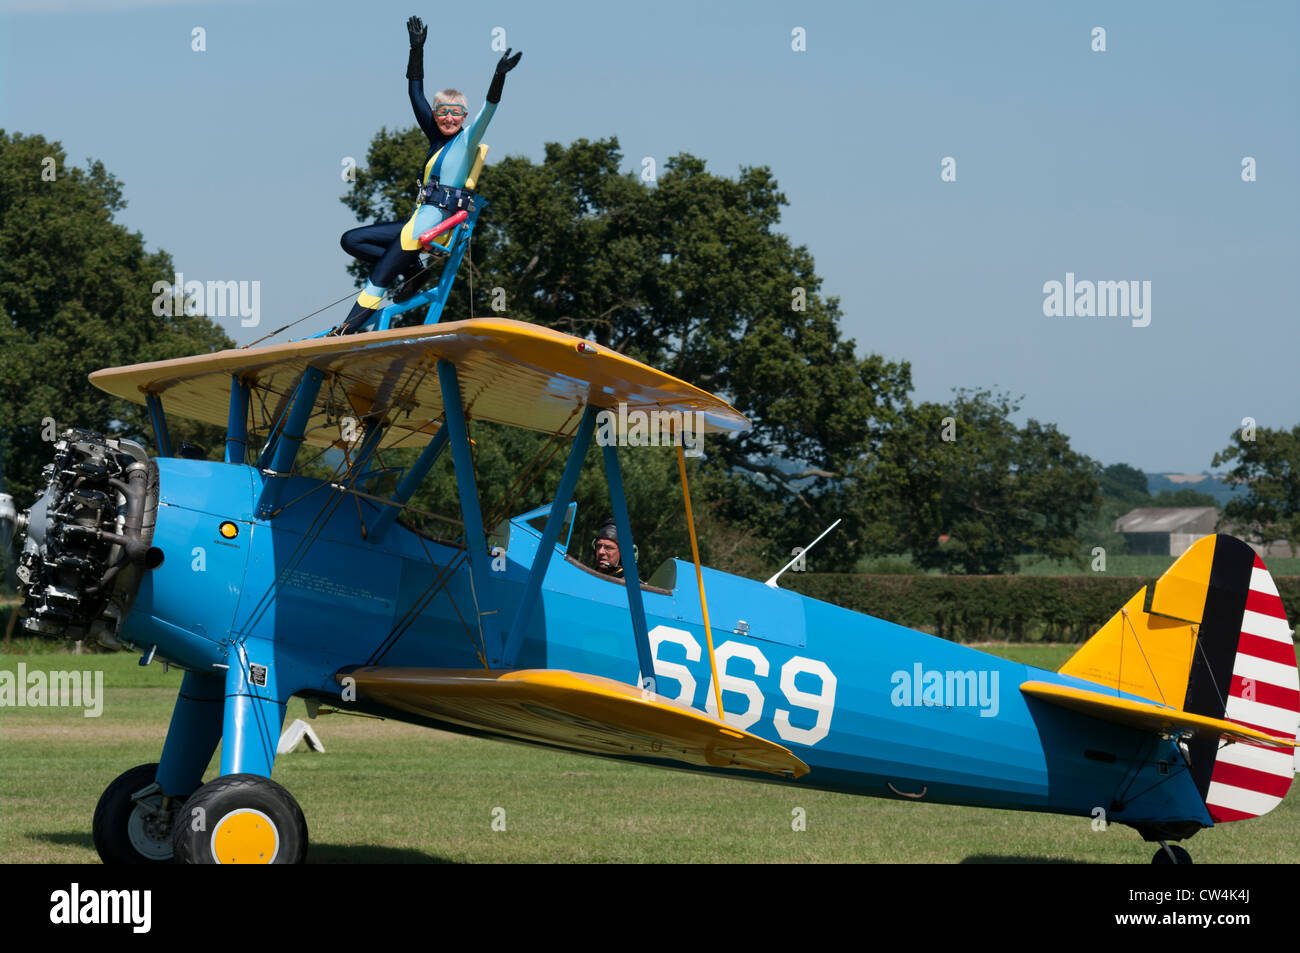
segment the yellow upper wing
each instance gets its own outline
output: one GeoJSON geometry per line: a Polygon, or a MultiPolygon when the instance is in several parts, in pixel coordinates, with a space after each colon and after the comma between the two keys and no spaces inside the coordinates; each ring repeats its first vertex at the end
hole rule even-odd
{"type": "Polygon", "coordinates": [[[340,444],[339,419],[349,415],[360,419],[381,414],[392,422],[382,446],[421,446],[434,436],[444,407],[435,364],[444,359],[456,365],[466,412],[469,417],[549,433],[571,433],[576,429],[582,408],[588,403],[602,408],[703,414],[694,432],[714,433],[749,429],[749,420],[720,398],[621,354],[564,333],[513,320],[492,318],[471,320],[242,349],[97,371],[89,376],[93,384],[112,395],[143,405],[149,392],[160,395],[165,411],[223,427],[227,424],[232,375],[242,379],[254,392],[253,405],[273,421],[306,367],[315,367],[326,374],[308,425],[305,442],[320,447],[340,444]]]}

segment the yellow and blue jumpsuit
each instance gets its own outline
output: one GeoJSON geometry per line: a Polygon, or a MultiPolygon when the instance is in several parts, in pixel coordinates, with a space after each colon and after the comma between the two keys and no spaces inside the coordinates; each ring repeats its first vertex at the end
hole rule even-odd
{"type": "Polygon", "coordinates": [[[413,274],[418,270],[420,247],[418,237],[466,205],[470,193],[463,188],[481,139],[499,103],[505,74],[499,70],[494,76],[483,107],[471,123],[463,124],[455,136],[445,137],[438,128],[423,90],[422,49],[412,48],[407,72],[409,97],[417,120],[429,143],[416,209],[407,221],[379,223],[350,230],[342,236],[341,245],[350,255],[375,264],[370,277],[340,329],[343,334],[354,333],[371,318],[394,280],[402,273],[413,274]]]}

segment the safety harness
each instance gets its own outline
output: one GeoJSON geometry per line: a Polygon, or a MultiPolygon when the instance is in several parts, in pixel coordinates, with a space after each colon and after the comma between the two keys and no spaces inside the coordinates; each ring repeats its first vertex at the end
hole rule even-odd
{"type": "Polygon", "coordinates": [[[430,172],[428,182],[421,185],[417,196],[417,204],[428,204],[453,211],[464,210],[470,212],[474,211],[474,193],[472,189],[442,186],[439,181],[441,167],[448,148],[455,139],[464,134],[463,130],[442,146],[430,172]]]}
{"type": "Polygon", "coordinates": [[[417,199],[418,204],[428,204],[454,211],[463,209],[472,212],[474,208],[473,198],[474,194],[473,190],[467,189],[441,186],[436,178],[431,177],[429,182],[421,186],[417,199]]]}

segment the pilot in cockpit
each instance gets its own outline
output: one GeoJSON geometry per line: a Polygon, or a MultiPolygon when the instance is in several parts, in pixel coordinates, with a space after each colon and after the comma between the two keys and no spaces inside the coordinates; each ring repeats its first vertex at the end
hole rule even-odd
{"type": "Polygon", "coordinates": [[[608,575],[620,578],[624,577],[624,569],[621,563],[621,554],[617,539],[616,525],[613,518],[609,518],[600,526],[592,543],[596,567],[598,571],[608,575]]]}

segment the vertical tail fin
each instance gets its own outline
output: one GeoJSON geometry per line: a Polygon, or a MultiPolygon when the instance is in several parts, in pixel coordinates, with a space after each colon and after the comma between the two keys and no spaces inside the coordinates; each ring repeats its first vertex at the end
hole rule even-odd
{"type": "MultiPolygon", "coordinates": [[[[1276,585],[1261,560],[1245,543],[1225,534],[1200,539],[1148,590],[1144,588],[1064,664],[1060,672],[1130,693],[1190,713],[1226,720],[1294,741],[1300,728],[1300,681],[1295,646],[1276,585]]],[[[1229,742],[1209,732],[1196,735],[1187,745],[1192,774],[1214,820],[1222,822],[1262,815],[1280,803],[1295,776],[1293,752],[1243,741],[1229,742]]]]}

